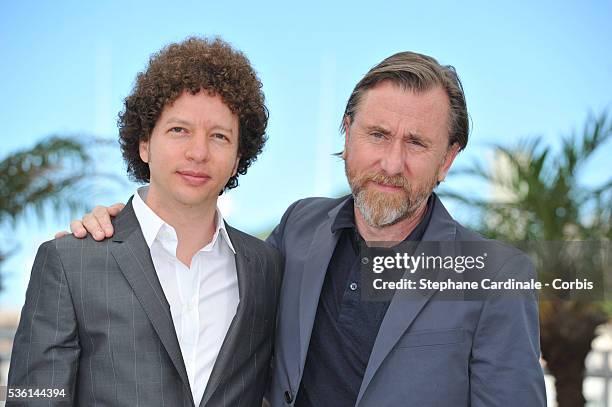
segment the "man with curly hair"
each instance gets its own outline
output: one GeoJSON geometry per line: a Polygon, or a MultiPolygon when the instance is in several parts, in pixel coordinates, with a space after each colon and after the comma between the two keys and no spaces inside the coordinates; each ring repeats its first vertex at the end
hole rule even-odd
{"type": "MultiPolygon", "coordinates": [[[[238,185],[238,175],[244,175],[263,147],[268,116],[259,79],[245,56],[220,39],[189,38],[183,42],[169,45],[151,58],[145,71],[140,73],[119,117],[119,142],[131,178],[149,185],[139,188],[113,223],[115,236],[98,241],[65,236],[42,244],[36,256],[13,348],[8,383],[11,388],[56,389],[62,396],[42,401],[45,405],[180,406],[260,405],[269,372],[273,333],[281,275],[280,253],[263,242],[226,224],[217,206],[218,195],[238,185]]],[[[6,406],[32,404],[28,399],[9,400],[6,406]]]]}

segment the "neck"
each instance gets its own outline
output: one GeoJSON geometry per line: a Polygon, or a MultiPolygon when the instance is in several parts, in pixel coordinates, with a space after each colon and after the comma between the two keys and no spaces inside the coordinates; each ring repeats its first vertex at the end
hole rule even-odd
{"type": "Polygon", "coordinates": [[[424,200],[420,207],[412,215],[405,218],[394,224],[381,227],[370,226],[365,220],[359,209],[355,205],[354,212],[357,229],[362,238],[367,242],[400,242],[407,238],[425,216],[427,209],[427,204],[428,200],[424,200]]]}
{"type": "Polygon", "coordinates": [[[151,186],[147,195],[146,204],[165,222],[174,228],[177,234],[178,243],[177,248],[177,258],[189,267],[192,258],[198,250],[205,246],[212,241],[216,227],[216,208],[217,200],[215,199],[210,202],[206,202],[196,206],[192,205],[187,205],[176,202],[163,202],[157,198],[154,188],[151,186]]]}

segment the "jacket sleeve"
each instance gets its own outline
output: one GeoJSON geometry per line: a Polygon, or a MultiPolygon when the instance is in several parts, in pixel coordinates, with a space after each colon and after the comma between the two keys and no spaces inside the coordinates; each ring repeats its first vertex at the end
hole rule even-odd
{"type": "Polygon", "coordinates": [[[289,218],[297,205],[300,201],[300,199],[291,205],[285,212],[282,217],[280,222],[274,229],[265,241],[274,247],[281,252],[281,253],[285,258],[284,235],[285,229],[289,218]]]}
{"type": "MultiPolygon", "coordinates": [[[[280,279],[278,282],[279,292],[284,272],[285,247],[284,246],[284,233],[288,218],[299,201],[296,201],[287,209],[282,217],[280,222],[271,233],[265,241],[278,250],[278,255],[277,262],[278,270],[277,274],[280,279]]],[[[270,362],[270,368],[268,377],[262,406],[267,407],[271,406],[270,397],[274,364],[275,352],[274,346],[275,340],[273,343],[272,356],[270,362]]],[[[274,326],[278,326],[278,312],[277,314],[277,319],[274,326]]],[[[278,298],[280,298],[280,293],[278,293],[278,298]]],[[[274,331],[276,332],[276,327],[274,331]]]]}
{"type": "MultiPolygon", "coordinates": [[[[494,293],[485,301],[474,337],[470,367],[471,407],[489,407],[496,406],[511,407],[515,406],[546,407],[546,396],[543,372],[539,362],[540,354],[538,302],[535,292],[519,297],[507,297],[494,293]]],[[[527,256],[520,254],[512,257],[504,264],[497,279],[517,278],[523,280],[527,277],[535,278],[533,266],[527,256]]]]}
{"type": "Polygon", "coordinates": [[[41,244],[35,259],[18,328],[14,339],[8,378],[8,387],[24,387],[46,389],[64,389],[66,398],[43,398],[21,399],[17,401],[7,401],[6,406],[32,406],[36,405],[55,406],[70,406],[75,404],[73,399],[79,360],[80,348],[77,331],[77,321],[64,270],[55,245],[55,240],[41,244]]]}

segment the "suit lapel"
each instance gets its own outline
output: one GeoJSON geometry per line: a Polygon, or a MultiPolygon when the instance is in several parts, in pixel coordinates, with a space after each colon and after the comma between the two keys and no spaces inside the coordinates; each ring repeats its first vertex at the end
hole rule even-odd
{"type": "Polygon", "coordinates": [[[185,385],[189,395],[191,396],[191,391],[185,366],[173,323],[169,306],[160,283],[151,258],[149,248],[141,231],[130,200],[127,205],[115,220],[115,235],[112,239],[111,252],[118,264],[121,271],[131,287],[136,297],[140,303],[185,385]]]}
{"type": "MultiPolygon", "coordinates": [[[[421,310],[437,290],[431,290],[419,299],[399,289],[394,295],[382,322],[371,353],[362,382],[355,406],[358,406],[369,384],[379,367],[401,337],[407,330],[421,310]]],[[[454,252],[454,242],[456,234],[456,226],[455,222],[448,213],[437,196],[435,196],[435,204],[429,226],[425,232],[422,241],[441,242],[440,250],[444,256],[448,255],[452,256],[454,252]]],[[[442,278],[442,272],[437,277],[442,278]]],[[[415,252],[419,251],[418,246],[415,252]]]]}
{"type": "Polygon", "coordinates": [[[328,212],[328,219],[320,224],[316,230],[311,244],[308,253],[302,274],[300,288],[299,308],[300,372],[303,371],[309,344],[322,287],[327,269],[337,243],[339,234],[332,234],[331,229],[334,219],[347,200],[343,200],[341,203],[328,212]]]}
{"type": "Polygon", "coordinates": [[[206,405],[217,389],[231,368],[233,360],[239,345],[239,339],[246,336],[250,333],[251,321],[249,320],[250,310],[253,306],[253,287],[254,283],[253,279],[257,277],[257,270],[252,270],[259,266],[253,263],[248,246],[244,242],[235,229],[226,224],[226,228],[231,241],[236,251],[235,260],[238,281],[239,295],[239,304],[237,308],[235,316],[232,320],[214,365],[203,396],[199,405],[202,407],[206,405]]]}

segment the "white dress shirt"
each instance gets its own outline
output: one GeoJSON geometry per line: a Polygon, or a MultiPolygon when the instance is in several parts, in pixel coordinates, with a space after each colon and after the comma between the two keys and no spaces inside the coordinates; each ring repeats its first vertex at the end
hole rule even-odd
{"type": "Polygon", "coordinates": [[[202,248],[193,256],[190,267],[185,266],[176,256],[177,236],[175,229],[164,221],[145,203],[148,187],[140,187],[132,200],[133,208],[148,246],[162,288],[169,303],[172,317],[185,365],[195,405],[199,405],[221,347],[239,303],[239,295],[235,257],[235,251],[225,228],[224,222],[218,207],[216,213],[216,229],[211,242],[202,248]]]}

